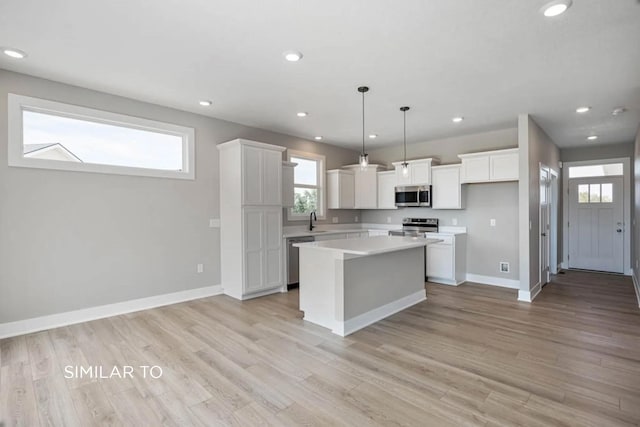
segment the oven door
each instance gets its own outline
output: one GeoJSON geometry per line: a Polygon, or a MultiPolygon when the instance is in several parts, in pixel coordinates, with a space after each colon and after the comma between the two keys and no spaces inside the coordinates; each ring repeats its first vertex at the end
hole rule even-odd
{"type": "Polygon", "coordinates": [[[431,188],[429,185],[428,187],[424,187],[419,190],[418,193],[419,206],[427,207],[431,206],[431,188]]]}
{"type": "Polygon", "coordinates": [[[399,207],[404,207],[419,206],[419,193],[417,187],[396,187],[395,194],[395,205],[399,207]]]}

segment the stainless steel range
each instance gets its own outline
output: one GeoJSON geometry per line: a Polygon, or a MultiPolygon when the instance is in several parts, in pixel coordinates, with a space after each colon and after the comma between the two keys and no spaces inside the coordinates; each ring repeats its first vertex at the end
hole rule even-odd
{"type": "Polygon", "coordinates": [[[402,230],[393,230],[388,233],[391,235],[413,237],[425,237],[425,232],[438,232],[438,218],[403,218],[403,226],[402,230]]]}

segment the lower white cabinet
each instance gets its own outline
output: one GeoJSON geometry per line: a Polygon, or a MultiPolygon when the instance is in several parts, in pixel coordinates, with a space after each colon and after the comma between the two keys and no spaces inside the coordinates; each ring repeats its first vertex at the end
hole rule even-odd
{"type": "Polygon", "coordinates": [[[278,207],[244,207],[242,212],[244,277],[242,281],[242,289],[224,289],[238,295],[231,295],[242,299],[246,296],[254,293],[266,291],[275,288],[281,287],[283,283],[282,272],[282,209],[278,207]]]}
{"type": "Polygon", "coordinates": [[[463,189],[461,183],[461,164],[454,165],[436,166],[431,168],[432,178],[432,209],[464,209],[464,202],[462,193],[463,189]]]}
{"type": "Polygon", "coordinates": [[[465,281],[466,275],[466,234],[446,234],[430,233],[428,237],[442,240],[442,242],[433,244],[427,246],[426,257],[426,272],[428,281],[438,283],[452,285],[458,285],[465,281]]]}

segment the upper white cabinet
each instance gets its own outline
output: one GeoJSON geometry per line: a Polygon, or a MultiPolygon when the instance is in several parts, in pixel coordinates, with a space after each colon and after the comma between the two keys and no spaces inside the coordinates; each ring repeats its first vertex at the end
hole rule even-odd
{"type": "Polygon", "coordinates": [[[454,165],[434,166],[431,168],[432,180],[432,209],[464,209],[463,203],[461,179],[461,164],[454,165]]]}
{"type": "Polygon", "coordinates": [[[426,158],[428,159],[409,160],[407,161],[408,165],[408,172],[407,176],[403,175],[401,166],[403,162],[396,162],[392,163],[395,168],[396,176],[396,181],[398,186],[413,185],[431,185],[431,166],[438,164],[438,159],[432,158],[426,158]]]}
{"type": "Polygon", "coordinates": [[[327,171],[327,209],[353,209],[355,206],[355,172],[351,170],[341,170],[331,170],[327,171]]]}
{"type": "Polygon", "coordinates": [[[377,176],[378,208],[381,209],[398,209],[395,205],[395,197],[396,175],[396,171],[383,171],[377,173],[378,177],[377,176]]]}
{"type": "Polygon", "coordinates": [[[293,207],[295,198],[294,195],[294,176],[295,166],[297,166],[297,163],[289,162],[282,162],[282,207],[293,207]]]}
{"type": "MultiPolygon", "coordinates": [[[[282,153],[285,149],[279,146],[279,150],[268,149],[264,147],[276,147],[266,144],[244,140],[235,140],[231,142],[238,141],[239,151],[241,162],[242,201],[244,205],[282,205],[282,153]]],[[[228,143],[218,145],[219,149],[224,150],[224,145],[228,143]]]]}
{"type": "Polygon", "coordinates": [[[463,183],[498,182],[503,181],[517,181],[519,178],[519,153],[518,148],[511,149],[465,154],[461,154],[457,156],[462,160],[461,181],[463,183]]]}
{"type": "Polygon", "coordinates": [[[354,172],[355,193],[354,202],[354,209],[376,209],[378,206],[377,196],[378,192],[378,177],[377,173],[381,166],[373,164],[369,164],[365,170],[361,170],[360,165],[351,165],[344,167],[354,172]]]}

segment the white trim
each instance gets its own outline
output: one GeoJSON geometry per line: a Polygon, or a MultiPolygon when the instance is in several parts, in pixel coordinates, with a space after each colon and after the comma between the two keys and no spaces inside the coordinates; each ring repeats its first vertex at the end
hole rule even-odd
{"type": "Polygon", "coordinates": [[[343,337],[359,330],[376,322],[392,315],[421,302],[427,299],[425,289],[419,291],[382,306],[374,309],[343,322],[336,321],[332,332],[343,337]]]}
{"type": "Polygon", "coordinates": [[[223,290],[221,285],[206,287],[137,299],[116,303],[49,315],[0,324],[0,339],[36,332],[40,331],[119,315],[192,300],[222,294],[223,290]]]}
{"type": "Polygon", "coordinates": [[[237,294],[233,292],[229,292],[228,290],[222,292],[225,294],[239,300],[247,300],[268,295],[276,293],[287,292],[287,286],[277,286],[279,287],[272,288],[265,290],[256,292],[249,294],[245,294],[241,293],[237,294]]]}
{"type": "MultiPolygon", "coordinates": [[[[291,162],[291,157],[296,157],[308,160],[316,161],[319,167],[317,169],[317,185],[315,186],[303,184],[296,185],[294,175],[294,187],[314,189],[317,189],[319,194],[316,212],[318,220],[325,220],[327,212],[326,203],[326,194],[327,190],[326,185],[326,156],[320,154],[293,150],[288,149],[287,152],[287,161],[291,162]]],[[[288,221],[304,221],[309,220],[309,214],[292,214],[292,207],[286,208],[288,221]]]]}
{"type": "Polygon", "coordinates": [[[562,226],[563,241],[562,268],[569,268],[568,254],[569,248],[569,232],[567,225],[569,218],[569,198],[567,193],[569,188],[569,167],[578,166],[617,163],[623,163],[623,189],[624,199],[623,203],[624,233],[624,264],[623,271],[627,275],[631,275],[631,231],[632,227],[631,212],[631,206],[634,202],[631,198],[631,164],[629,157],[617,158],[569,162],[563,163],[563,170],[567,172],[562,174],[562,200],[563,219],[562,226]]]}
{"type": "Polygon", "coordinates": [[[191,128],[157,121],[47,100],[9,93],[8,98],[8,166],[68,171],[166,178],[195,180],[195,130],[191,128]],[[104,124],[177,136],[182,138],[182,170],[178,171],[113,165],[31,158],[23,155],[23,114],[25,110],[62,117],[104,124]]]}
{"type": "Polygon", "coordinates": [[[636,281],[635,271],[632,271],[631,274],[632,279],[638,303],[639,308],[640,306],[640,286],[637,280],[636,281]]]}
{"type": "Polygon", "coordinates": [[[478,284],[489,285],[503,287],[513,289],[519,289],[520,285],[520,281],[518,280],[491,276],[487,276],[467,273],[465,283],[470,282],[478,284]]]}
{"type": "Polygon", "coordinates": [[[518,295],[518,301],[531,303],[540,292],[541,290],[541,285],[539,281],[530,291],[519,290],[518,295]]]}

